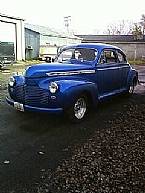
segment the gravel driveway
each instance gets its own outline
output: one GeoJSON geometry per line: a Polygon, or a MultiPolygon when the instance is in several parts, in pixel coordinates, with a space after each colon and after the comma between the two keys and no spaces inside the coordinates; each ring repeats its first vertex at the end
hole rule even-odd
{"type": "Polygon", "coordinates": [[[101,118],[99,114],[98,120],[95,121],[96,129],[93,135],[81,146],[75,147],[73,156],[69,160],[65,160],[52,174],[48,172],[46,175],[46,179],[40,187],[41,193],[46,192],[59,192],[68,193],[73,192],[88,193],[95,193],[93,192],[102,193],[116,193],[120,192],[131,193],[141,193],[145,192],[145,122],[145,96],[140,97],[135,95],[134,98],[130,99],[129,103],[127,104],[122,103],[121,109],[118,108],[117,112],[112,114],[112,118],[104,119],[101,122],[101,118]],[[98,121],[103,123],[98,125],[98,121]]]}
{"type": "Polygon", "coordinates": [[[144,83],[145,67],[135,67],[139,70],[141,81],[137,87],[135,93],[131,98],[121,97],[114,97],[109,101],[99,105],[98,109],[83,123],[75,125],[67,122],[65,117],[57,117],[31,113],[25,114],[15,112],[13,109],[6,105],[4,98],[6,94],[5,88],[0,90],[1,101],[0,106],[0,118],[1,116],[0,126],[0,193],[43,193],[47,192],[52,193],[96,193],[118,193],[122,192],[127,193],[144,193],[145,191],[145,104],[145,85],[144,83]]]}

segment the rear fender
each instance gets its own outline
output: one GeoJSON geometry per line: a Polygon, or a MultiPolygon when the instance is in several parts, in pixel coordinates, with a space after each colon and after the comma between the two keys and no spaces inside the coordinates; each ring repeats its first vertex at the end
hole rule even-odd
{"type": "Polygon", "coordinates": [[[135,80],[135,85],[137,85],[138,81],[138,72],[134,69],[130,68],[132,69],[129,71],[127,82],[127,85],[128,87],[133,85],[133,81],[135,80]]]}

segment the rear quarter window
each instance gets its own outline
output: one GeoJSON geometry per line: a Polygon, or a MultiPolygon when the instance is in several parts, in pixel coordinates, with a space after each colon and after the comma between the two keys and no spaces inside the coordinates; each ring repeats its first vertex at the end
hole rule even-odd
{"type": "Polygon", "coordinates": [[[125,54],[120,51],[117,51],[118,59],[119,63],[126,63],[127,62],[125,54]]]}
{"type": "Polygon", "coordinates": [[[115,51],[114,50],[104,49],[101,54],[99,63],[101,64],[105,63],[106,64],[110,64],[118,62],[117,61],[117,56],[115,51]]]}

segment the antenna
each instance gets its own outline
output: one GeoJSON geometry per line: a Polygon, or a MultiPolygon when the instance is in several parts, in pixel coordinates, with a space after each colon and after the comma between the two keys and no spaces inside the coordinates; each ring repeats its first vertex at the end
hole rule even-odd
{"type": "Polygon", "coordinates": [[[65,16],[64,19],[64,24],[68,33],[69,33],[69,29],[71,22],[71,16],[65,16]]]}

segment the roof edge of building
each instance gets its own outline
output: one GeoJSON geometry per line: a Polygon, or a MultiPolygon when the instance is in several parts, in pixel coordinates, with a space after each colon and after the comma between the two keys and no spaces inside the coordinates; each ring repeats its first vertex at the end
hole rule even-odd
{"type": "Polygon", "coordinates": [[[0,13],[0,17],[3,17],[11,19],[20,20],[25,21],[25,19],[18,17],[13,16],[9,16],[5,14],[0,13]]]}
{"type": "Polygon", "coordinates": [[[25,26],[23,26],[27,29],[29,29],[33,31],[37,32],[41,35],[45,36],[56,37],[65,38],[74,39],[81,40],[83,39],[75,35],[71,34],[64,33],[63,31],[61,32],[58,31],[50,28],[49,27],[48,32],[47,34],[46,30],[48,27],[48,26],[34,25],[36,24],[25,23],[25,26]],[[42,28],[44,28],[44,32],[42,32],[42,28]],[[41,30],[39,30],[39,27],[41,27],[41,30]],[[52,34],[53,33],[55,34],[52,34]]]}

